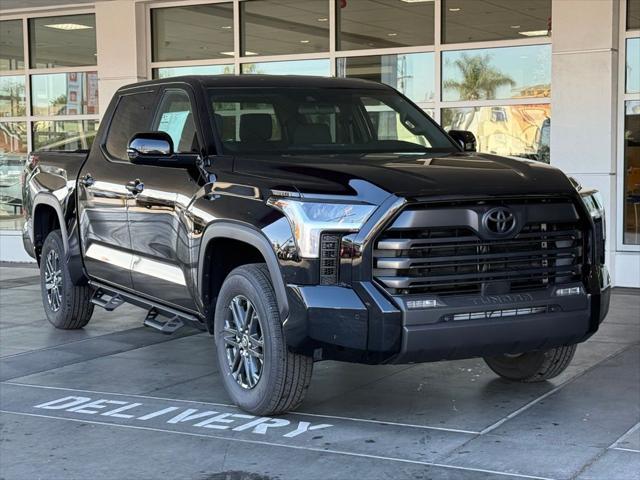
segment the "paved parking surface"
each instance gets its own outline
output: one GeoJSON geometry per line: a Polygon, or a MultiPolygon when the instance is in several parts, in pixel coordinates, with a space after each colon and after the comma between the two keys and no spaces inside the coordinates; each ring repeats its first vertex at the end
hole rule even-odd
{"type": "Polygon", "coordinates": [[[29,266],[0,266],[0,479],[130,479],[185,478],[220,480],[408,478],[481,479],[549,478],[560,479],[640,479],[640,291],[616,290],[611,311],[600,332],[579,348],[573,363],[564,374],[550,382],[529,385],[509,384],[495,377],[480,359],[401,366],[365,366],[327,362],[316,364],[308,399],[296,413],[276,418],[253,417],[230,405],[217,373],[212,338],[185,328],[172,337],[141,327],[144,311],[126,305],[111,313],[97,309],[90,324],[83,331],[56,331],[44,320],[36,269],[29,266]]]}

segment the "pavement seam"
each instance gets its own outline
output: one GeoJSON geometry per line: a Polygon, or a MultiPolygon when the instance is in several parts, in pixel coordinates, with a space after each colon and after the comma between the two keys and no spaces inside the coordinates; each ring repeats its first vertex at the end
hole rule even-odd
{"type": "Polygon", "coordinates": [[[623,434],[607,448],[612,449],[620,449],[622,448],[617,445],[622,442],[624,438],[630,435],[640,428],[640,422],[638,422],[623,434]]]}
{"type": "MultiPolygon", "coordinates": [[[[639,345],[640,343],[633,343],[622,349],[607,356],[598,362],[572,377],[546,393],[536,398],[497,422],[484,429],[476,435],[460,445],[438,456],[436,460],[444,461],[457,451],[462,449],[475,440],[484,436],[515,417],[528,410],[539,402],[547,398],[573,382],[603,363],[624,353],[628,350],[639,345]]],[[[605,448],[591,461],[580,469],[577,474],[569,478],[573,479],[582,472],[587,466],[591,464],[606,452],[609,448],[605,448]]]]}
{"type": "Polygon", "coordinates": [[[476,472],[516,478],[535,480],[555,480],[550,477],[546,477],[467,467],[431,462],[376,455],[321,448],[282,444],[265,441],[236,438],[179,431],[134,425],[128,425],[80,419],[2,410],[0,413],[31,417],[42,418],[105,426],[116,428],[124,428],[197,437],[213,439],[224,441],[284,448],[322,453],[372,459],[389,461],[438,468],[472,472],[476,472]]]}
{"type": "MultiPolygon", "coordinates": [[[[32,372],[5,379],[3,381],[19,379],[25,377],[44,373],[74,365],[93,360],[102,358],[106,358],[123,353],[134,351],[143,348],[168,342],[182,338],[203,333],[198,331],[192,335],[186,335],[174,338],[159,339],[157,342],[149,343],[143,345],[133,346],[133,348],[126,348],[118,349],[106,354],[98,354],[94,356],[89,355],[85,357],[55,366],[32,372]]],[[[99,339],[104,340],[104,337],[113,334],[106,334],[86,339],[87,340],[95,340],[99,339]]],[[[0,364],[4,361],[12,358],[11,356],[0,358],[0,364]]],[[[60,345],[54,348],[62,347],[67,345],[79,343],[80,341],[60,345]]],[[[39,352],[43,350],[36,350],[30,353],[39,352]]],[[[143,327],[138,327],[130,330],[136,330],[143,327]]],[[[118,332],[114,332],[113,335],[120,333],[118,332]]],[[[45,350],[52,350],[50,349],[42,349],[45,350]]]]}
{"type": "Polygon", "coordinates": [[[500,420],[482,430],[479,435],[483,435],[496,429],[508,421],[512,419],[536,405],[536,404],[562,389],[588,373],[603,363],[620,355],[621,355],[631,348],[637,347],[640,343],[635,342],[607,356],[600,361],[594,364],[545,393],[537,397],[518,409],[512,412],[500,420]]]}

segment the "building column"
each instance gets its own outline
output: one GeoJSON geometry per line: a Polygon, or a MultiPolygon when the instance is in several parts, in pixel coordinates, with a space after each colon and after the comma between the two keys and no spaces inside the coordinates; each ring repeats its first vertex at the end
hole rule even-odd
{"type": "Polygon", "coordinates": [[[116,0],[107,2],[95,2],[96,24],[100,114],[104,114],[116,90],[121,86],[147,79],[147,67],[146,56],[147,46],[145,9],[143,3],[137,3],[132,0],[116,0]]]}
{"type": "Polygon", "coordinates": [[[552,0],[552,111],[551,130],[551,164],[577,179],[583,186],[597,188],[601,193],[605,205],[607,222],[607,262],[614,276],[616,264],[616,190],[617,86],[618,78],[619,6],[617,1],[607,0],[552,0]]]}

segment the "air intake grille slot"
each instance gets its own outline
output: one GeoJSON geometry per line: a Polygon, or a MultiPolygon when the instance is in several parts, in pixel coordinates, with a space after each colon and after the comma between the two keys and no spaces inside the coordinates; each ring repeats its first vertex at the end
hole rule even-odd
{"type": "Polygon", "coordinates": [[[323,285],[334,284],[338,283],[339,263],[339,252],[341,237],[335,234],[322,234],[320,242],[320,284],[323,285]]]}
{"type": "Polygon", "coordinates": [[[374,276],[381,285],[392,294],[405,294],[422,293],[446,295],[487,293],[492,285],[502,289],[501,294],[524,290],[543,289],[552,284],[580,281],[584,254],[583,235],[577,220],[566,222],[542,223],[526,223],[517,235],[510,239],[490,240],[482,239],[470,227],[444,227],[389,229],[380,235],[374,245],[374,276]]]}

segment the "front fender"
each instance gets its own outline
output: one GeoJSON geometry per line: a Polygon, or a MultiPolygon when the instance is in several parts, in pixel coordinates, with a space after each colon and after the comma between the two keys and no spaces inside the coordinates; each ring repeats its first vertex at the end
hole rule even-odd
{"type": "Polygon", "coordinates": [[[227,238],[241,241],[254,247],[261,253],[267,265],[276,297],[281,318],[283,322],[289,316],[289,309],[284,280],[276,254],[270,242],[261,231],[250,225],[235,221],[221,220],[209,225],[203,233],[201,242],[198,265],[198,296],[203,299],[203,291],[205,267],[205,256],[208,243],[217,238],[227,238]]]}

